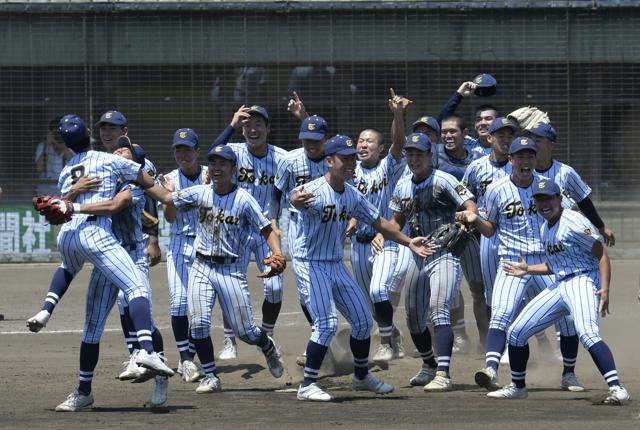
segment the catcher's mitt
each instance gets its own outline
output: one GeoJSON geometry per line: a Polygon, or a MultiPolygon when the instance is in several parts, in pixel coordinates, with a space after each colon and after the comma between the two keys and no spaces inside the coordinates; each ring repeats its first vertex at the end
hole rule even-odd
{"type": "Polygon", "coordinates": [[[460,256],[464,251],[469,241],[475,239],[475,235],[467,229],[463,229],[459,224],[450,223],[448,224],[444,224],[433,231],[426,237],[428,242],[431,242],[443,249],[447,249],[453,256],[460,256]]]}
{"type": "Polygon", "coordinates": [[[72,219],[73,211],[73,204],[68,200],[62,199],[58,196],[52,196],[47,195],[39,197],[35,197],[31,200],[36,211],[43,215],[48,222],[53,225],[57,225],[65,223],[72,219]]]}
{"type": "Polygon", "coordinates": [[[271,267],[270,271],[266,272],[263,272],[258,275],[259,278],[268,278],[276,276],[284,272],[286,265],[286,260],[284,256],[280,254],[274,254],[269,257],[263,260],[263,264],[267,265],[271,267]]]}
{"type": "Polygon", "coordinates": [[[526,106],[527,107],[522,107],[514,111],[507,115],[507,118],[517,123],[521,129],[526,130],[532,128],[534,124],[539,123],[545,123],[549,124],[550,120],[548,114],[540,110],[536,107],[526,106]]]}

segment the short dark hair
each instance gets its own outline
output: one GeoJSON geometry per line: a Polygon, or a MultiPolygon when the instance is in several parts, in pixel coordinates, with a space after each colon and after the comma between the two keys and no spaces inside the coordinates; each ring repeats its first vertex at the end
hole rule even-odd
{"type": "Polygon", "coordinates": [[[441,125],[446,121],[455,121],[457,125],[461,132],[468,128],[466,123],[461,116],[454,114],[450,115],[449,115],[442,119],[441,124],[441,125]]]}
{"type": "Polygon", "coordinates": [[[479,113],[483,111],[492,110],[496,112],[496,117],[500,117],[500,113],[498,109],[494,106],[490,104],[485,104],[481,105],[476,108],[474,113],[475,117],[477,117],[479,113]]]}
{"type": "Polygon", "coordinates": [[[384,142],[384,136],[382,132],[379,129],[370,127],[369,128],[363,129],[360,133],[367,131],[374,132],[372,133],[376,134],[379,140],[379,144],[383,144],[384,142]]]}

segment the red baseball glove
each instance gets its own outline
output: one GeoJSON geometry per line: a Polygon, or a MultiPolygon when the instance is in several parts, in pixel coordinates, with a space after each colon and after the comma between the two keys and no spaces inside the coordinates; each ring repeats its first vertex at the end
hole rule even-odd
{"type": "Polygon", "coordinates": [[[52,196],[47,195],[39,197],[35,197],[31,200],[36,211],[43,215],[48,222],[53,225],[63,224],[71,220],[73,213],[73,206],[71,201],[63,199],[58,196],[52,196]]]}
{"type": "Polygon", "coordinates": [[[284,256],[280,254],[274,254],[269,257],[263,260],[263,264],[267,265],[271,267],[270,271],[261,273],[257,276],[260,278],[268,278],[276,276],[284,272],[286,265],[286,260],[284,256]]]}

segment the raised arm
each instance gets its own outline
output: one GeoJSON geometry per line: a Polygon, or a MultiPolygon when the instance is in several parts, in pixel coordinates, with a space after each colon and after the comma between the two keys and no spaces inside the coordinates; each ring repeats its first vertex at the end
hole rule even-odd
{"type": "Polygon", "coordinates": [[[405,131],[404,114],[407,107],[412,101],[401,96],[397,96],[392,88],[390,88],[390,98],[388,102],[389,107],[393,114],[393,119],[391,129],[392,142],[389,151],[396,161],[401,161],[403,154],[403,150],[405,142],[405,131]]]}
{"type": "Polygon", "coordinates": [[[292,97],[288,103],[287,110],[293,114],[298,120],[302,122],[306,118],[309,116],[303,103],[296,91],[293,91],[292,97]]]}

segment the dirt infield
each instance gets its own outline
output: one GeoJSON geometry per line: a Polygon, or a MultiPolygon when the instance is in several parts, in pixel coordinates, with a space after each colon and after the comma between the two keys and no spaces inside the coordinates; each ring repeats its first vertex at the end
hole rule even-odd
{"type": "MultiPolygon", "coordinates": [[[[640,269],[640,261],[614,261],[611,301],[612,314],[601,323],[603,336],[614,352],[623,383],[631,394],[632,401],[622,407],[592,405],[591,400],[607,390],[587,352],[581,349],[578,358],[577,374],[589,390],[579,394],[559,390],[561,363],[537,355],[536,340],[532,340],[532,357],[527,378],[530,391],[528,400],[499,401],[487,398],[484,391],[473,384],[473,372],[483,366],[483,355],[477,354],[474,345],[470,354],[454,355],[452,363],[453,392],[427,395],[421,388],[410,387],[407,380],[421,368],[419,360],[411,357],[412,346],[410,338],[406,336],[407,358],[392,362],[388,369],[371,368],[380,376],[396,386],[395,393],[383,397],[352,391],[350,387],[351,364],[345,358],[344,345],[349,333],[342,332],[334,347],[335,355],[323,369],[320,383],[337,397],[336,402],[325,404],[297,402],[294,390],[302,377],[301,369],[295,363],[295,358],[305,347],[310,332],[299,308],[291,271],[287,268],[285,299],[274,337],[282,347],[287,373],[282,379],[272,379],[263,358],[254,347],[239,344],[239,359],[228,362],[217,362],[224,392],[206,395],[195,395],[195,385],[171,378],[167,406],[156,410],[147,406],[152,384],[131,384],[114,379],[127,355],[116,312],[112,312],[101,347],[101,354],[93,384],[95,402],[93,410],[73,414],[56,413],[52,410],[77,386],[78,358],[84,311],[84,294],[90,270],[86,268],[74,282],[46,328],[39,334],[28,333],[23,322],[40,308],[54,265],[0,265],[3,298],[0,308],[6,319],[0,322],[0,347],[2,364],[0,373],[0,428],[94,429],[111,428],[273,428],[386,428],[509,429],[523,426],[540,429],[640,428],[638,417],[640,393],[640,345],[639,341],[640,307],[636,299],[640,269]]],[[[151,270],[154,293],[154,317],[163,334],[168,357],[175,367],[178,357],[169,323],[166,283],[166,269],[163,265],[151,270]]],[[[250,273],[252,298],[259,322],[262,288],[252,267],[250,273]]],[[[468,330],[473,340],[477,338],[468,290],[464,284],[468,330]]],[[[214,312],[213,344],[219,349],[222,339],[220,313],[217,306],[214,312]]],[[[508,366],[501,366],[501,382],[509,382],[508,366]]],[[[404,311],[400,308],[397,320],[405,334],[404,311]]]]}

